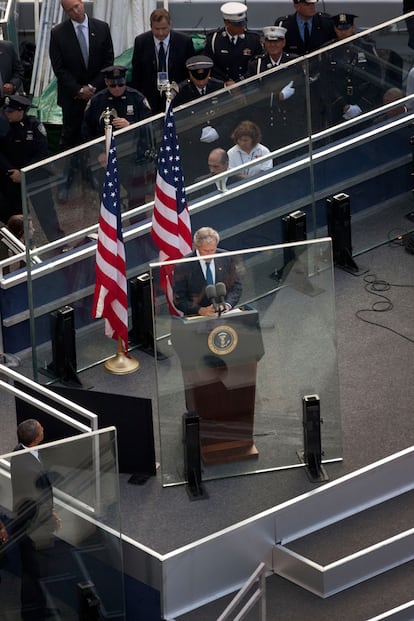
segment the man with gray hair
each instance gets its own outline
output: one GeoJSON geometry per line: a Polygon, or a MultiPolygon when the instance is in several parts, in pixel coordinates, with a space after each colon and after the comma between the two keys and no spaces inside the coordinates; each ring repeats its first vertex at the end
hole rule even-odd
{"type": "Polygon", "coordinates": [[[101,70],[113,64],[114,60],[113,44],[108,24],[100,20],[88,17],[82,0],[61,0],[61,6],[69,19],[53,27],[51,31],[49,54],[53,70],[57,80],[57,101],[62,109],[62,130],[61,145],[62,149],[67,149],[82,143],[81,132],[83,116],[87,103],[96,92],[104,88],[104,76],[101,70]]]}
{"type": "Polygon", "coordinates": [[[206,294],[206,286],[223,283],[225,288],[224,301],[224,308],[221,312],[229,311],[238,304],[242,291],[242,285],[238,277],[236,263],[233,257],[223,257],[219,256],[224,250],[217,247],[220,239],[218,232],[210,227],[202,227],[195,232],[193,240],[194,244],[194,251],[187,257],[199,257],[198,261],[176,264],[174,272],[174,302],[176,307],[186,315],[216,316],[218,311],[206,294]]]}

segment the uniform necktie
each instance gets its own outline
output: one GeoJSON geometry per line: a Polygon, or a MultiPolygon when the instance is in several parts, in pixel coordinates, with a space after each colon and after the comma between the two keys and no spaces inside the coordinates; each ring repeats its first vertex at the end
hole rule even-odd
{"type": "Polygon", "coordinates": [[[304,26],[304,37],[305,51],[308,51],[310,37],[309,26],[307,21],[305,21],[304,26]]]}
{"type": "Polygon", "coordinates": [[[86,68],[88,64],[88,48],[84,30],[83,26],[78,26],[77,29],[77,34],[80,47],[85,64],[86,68]]]}
{"type": "Polygon", "coordinates": [[[204,86],[201,90],[200,88],[200,95],[202,96],[206,94],[206,89],[204,86]]]}
{"type": "Polygon", "coordinates": [[[210,262],[207,262],[206,265],[206,279],[207,285],[211,285],[214,284],[213,279],[213,277],[211,269],[210,262]]]}
{"type": "Polygon", "coordinates": [[[234,46],[236,43],[236,39],[235,37],[231,37],[231,44],[234,46]]]}
{"type": "Polygon", "coordinates": [[[165,72],[166,70],[166,59],[164,45],[162,41],[161,40],[159,44],[158,59],[158,71],[161,72],[165,72]]]}

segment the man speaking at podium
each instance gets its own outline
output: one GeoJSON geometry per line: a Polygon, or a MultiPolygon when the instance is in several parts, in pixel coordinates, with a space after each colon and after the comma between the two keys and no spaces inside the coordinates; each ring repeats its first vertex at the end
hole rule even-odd
{"type": "Polygon", "coordinates": [[[233,257],[223,257],[219,255],[225,251],[217,247],[220,239],[217,231],[209,227],[202,227],[195,232],[193,240],[194,244],[194,251],[186,257],[199,257],[199,261],[177,264],[174,270],[174,302],[176,307],[186,315],[215,316],[232,309],[239,301],[242,290],[242,286],[237,274],[236,264],[233,257]],[[203,259],[207,255],[217,255],[213,258],[203,259]]]}

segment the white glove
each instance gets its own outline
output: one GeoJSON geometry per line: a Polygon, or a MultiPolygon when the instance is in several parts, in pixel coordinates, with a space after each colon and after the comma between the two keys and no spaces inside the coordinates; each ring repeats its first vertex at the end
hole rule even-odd
{"type": "Polygon", "coordinates": [[[362,112],[361,108],[357,105],[349,105],[348,109],[346,111],[343,115],[344,120],[349,120],[356,117],[362,113],[362,112]]]}
{"type": "Polygon", "coordinates": [[[289,99],[295,93],[295,89],[293,85],[293,80],[282,89],[281,88],[280,94],[283,96],[282,99],[285,100],[289,99]]]}

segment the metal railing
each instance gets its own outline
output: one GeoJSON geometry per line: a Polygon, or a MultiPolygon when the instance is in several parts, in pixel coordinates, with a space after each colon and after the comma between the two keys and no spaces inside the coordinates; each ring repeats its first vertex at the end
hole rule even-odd
{"type": "Polygon", "coordinates": [[[266,574],[267,568],[264,562],[260,564],[247,581],[223,612],[217,619],[217,621],[242,621],[257,603],[260,608],[260,617],[261,621],[266,621],[266,574]],[[241,606],[241,608],[238,613],[234,611],[241,606]],[[234,612],[235,616],[231,616],[234,612]]]}

